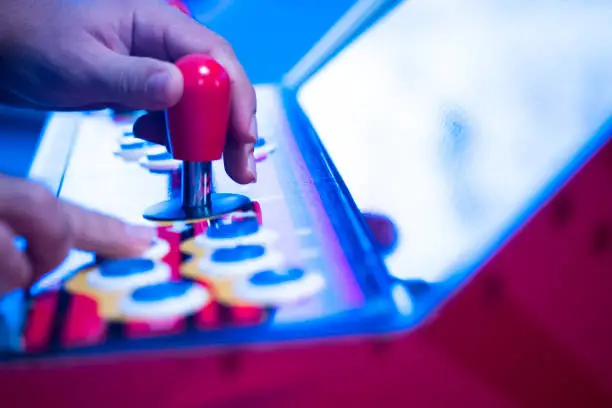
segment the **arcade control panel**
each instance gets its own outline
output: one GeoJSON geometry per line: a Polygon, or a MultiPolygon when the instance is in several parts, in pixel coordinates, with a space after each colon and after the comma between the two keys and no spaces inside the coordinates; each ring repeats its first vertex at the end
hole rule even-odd
{"type": "Polygon", "coordinates": [[[79,124],[75,144],[64,177],[60,197],[132,221],[156,224],[159,236],[142,256],[128,259],[104,259],[93,254],[73,252],[64,265],[35,284],[26,303],[25,320],[15,348],[4,354],[9,359],[142,350],[166,350],[175,347],[218,345],[316,337],[373,328],[393,307],[383,283],[384,276],[361,225],[348,218],[342,202],[334,203],[316,183],[335,188],[331,179],[315,179],[322,163],[306,156],[280,115],[280,98],[275,89],[258,88],[260,137],[255,146],[259,182],[244,187],[231,181],[224,171],[221,156],[227,130],[229,107],[229,86],[225,72],[213,59],[195,55],[176,62],[185,77],[185,93],[181,102],[166,112],[169,134],[168,148],[136,138],[133,132],[134,123],[144,112],[102,112],[74,115],[79,124]]]}

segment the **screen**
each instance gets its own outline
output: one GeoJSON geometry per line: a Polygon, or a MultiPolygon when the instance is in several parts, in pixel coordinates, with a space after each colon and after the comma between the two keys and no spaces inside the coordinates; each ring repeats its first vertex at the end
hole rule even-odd
{"type": "Polygon", "coordinates": [[[386,260],[390,273],[397,278],[440,282],[457,272],[474,267],[491,253],[491,245],[506,234],[563,169],[579,164],[574,161],[580,151],[603,137],[599,131],[612,114],[612,3],[608,1],[544,1],[523,0],[451,2],[444,0],[415,0],[403,2],[345,48],[301,87],[297,96],[360,209],[386,214],[399,228],[398,248],[386,260]]]}

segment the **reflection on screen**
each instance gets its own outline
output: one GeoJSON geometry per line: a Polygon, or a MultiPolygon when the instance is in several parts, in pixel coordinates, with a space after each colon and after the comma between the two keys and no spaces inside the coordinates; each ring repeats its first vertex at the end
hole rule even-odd
{"type": "Polygon", "coordinates": [[[298,97],[360,208],[388,214],[401,230],[398,250],[388,258],[388,268],[395,277],[439,281],[477,261],[486,249],[535,198],[539,190],[572,161],[577,151],[593,140],[602,125],[612,114],[612,3],[608,1],[537,1],[527,0],[451,2],[444,0],[412,0],[401,5],[350,45],[303,86],[298,97]]]}

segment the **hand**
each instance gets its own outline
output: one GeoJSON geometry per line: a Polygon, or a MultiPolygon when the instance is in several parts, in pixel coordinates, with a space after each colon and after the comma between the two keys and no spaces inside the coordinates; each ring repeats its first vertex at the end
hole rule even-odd
{"type": "Polygon", "coordinates": [[[138,256],[148,249],[155,235],[154,228],[128,225],[118,220],[60,201],[41,185],[26,180],[0,175],[0,296],[12,290],[27,287],[42,275],[56,268],[66,257],[70,249],[74,248],[97,253],[109,257],[121,257],[138,256]],[[15,246],[14,239],[18,236],[25,238],[27,242],[26,251],[21,251],[15,246]]]}
{"type": "MultiPolygon", "coordinates": [[[[195,53],[207,54],[216,59],[228,72],[232,82],[230,131],[224,157],[227,172],[237,183],[251,183],[257,178],[253,156],[254,144],[257,138],[256,101],[254,90],[230,46],[225,40],[162,0],[5,0],[0,2],[0,103],[24,107],[58,110],[87,110],[107,107],[156,111],[166,109],[180,100],[183,90],[183,81],[179,70],[171,63],[185,55],[195,53]]],[[[152,123],[155,127],[144,138],[157,140],[164,131],[163,120],[153,118],[152,123]]]]}

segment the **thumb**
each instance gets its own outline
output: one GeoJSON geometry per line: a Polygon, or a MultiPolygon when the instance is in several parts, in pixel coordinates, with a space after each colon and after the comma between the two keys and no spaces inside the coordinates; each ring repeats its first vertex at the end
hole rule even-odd
{"type": "Polygon", "coordinates": [[[105,103],[117,103],[130,109],[141,110],[160,110],[165,109],[177,103],[181,98],[183,91],[183,78],[176,65],[151,58],[127,56],[107,50],[100,59],[98,81],[100,86],[99,95],[105,103]]]}

